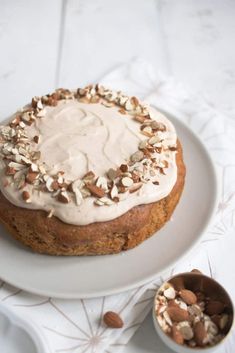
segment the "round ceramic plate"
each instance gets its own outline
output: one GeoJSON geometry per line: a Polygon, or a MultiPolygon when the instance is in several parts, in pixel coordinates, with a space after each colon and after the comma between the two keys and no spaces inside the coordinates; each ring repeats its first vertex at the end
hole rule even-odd
{"type": "Polygon", "coordinates": [[[0,233],[0,278],[19,288],[41,295],[64,298],[85,298],[111,294],[127,290],[147,282],[177,262],[193,248],[207,228],[215,210],[217,203],[218,189],[215,169],[206,149],[193,133],[175,117],[167,113],[175,126],[180,140],[183,146],[185,164],[187,169],[186,182],[182,197],[171,220],[155,235],[136,248],[116,255],[78,257],[60,257],[35,254],[15,241],[1,228],[0,233]]]}

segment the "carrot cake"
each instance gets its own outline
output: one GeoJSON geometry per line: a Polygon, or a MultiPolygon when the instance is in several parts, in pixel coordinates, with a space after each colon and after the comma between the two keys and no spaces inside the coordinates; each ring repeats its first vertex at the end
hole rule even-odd
{"type": "Polygon", "coordinates": [[[54,255],[94,255],[115,253],[135,247],[162,227],[170,218],[180,198],[184,186],[185,170],[181,145],[173,125],[162,113],[133,97],[129,97],[120,91],[114,91],[97,84],[75,90],[59,89],[52,93],[41,97],[34,97],[31,103],[13,115],[6,125],[0,126],[0,220],[15,239],[32,248],[36,252],[54,255]]]}

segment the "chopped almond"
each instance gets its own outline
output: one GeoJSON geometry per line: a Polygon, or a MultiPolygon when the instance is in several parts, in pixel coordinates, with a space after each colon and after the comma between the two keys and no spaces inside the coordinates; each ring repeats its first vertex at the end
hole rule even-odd
{"type": "Polygon", "coordinates": [[[90,191],[93,196],[95,196],[99,198],[103,197],[105,194],[105,190],[100,187],[95,186],[97,185],[91,184],[86,184],[87,189],[90,191]]]}

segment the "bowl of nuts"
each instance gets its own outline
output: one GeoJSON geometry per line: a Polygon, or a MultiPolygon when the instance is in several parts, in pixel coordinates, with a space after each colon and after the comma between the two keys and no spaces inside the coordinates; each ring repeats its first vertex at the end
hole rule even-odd
{"type": "Polygon", "coordinates": [[[183,273],[171,277],[168,281],[163,283],[157,292],[154,299],[153,312],[153,320],[156,331],[165,344],[175,351],[181,353],[187,353],[191,351],[198,352],[204,350],[207,352],[211,352],[221,345],[229,334],[233,325],[234,317],[234,310],[232,301],[225,289],[216,281],[197,270],[191,272],[183,273]]]}

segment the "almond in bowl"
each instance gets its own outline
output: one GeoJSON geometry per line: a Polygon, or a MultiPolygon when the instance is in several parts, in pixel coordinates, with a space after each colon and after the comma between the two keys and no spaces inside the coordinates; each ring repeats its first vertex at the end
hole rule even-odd
{"type": "Polygon", "coordinates": [[[156,331],[165,344],[175,351],[181,353],[186,353],[192,351],[196,352],[203,351],[211,352],[221,345],[230,332],[234,319],[234,310],[232,301],[225,289],[217,282],[211,278],[204,275],[198,271],[191,271],[193,272],[180,274],[171,278],[160,287],[154,299],[153,312],[153,320],[156,331]]]}

